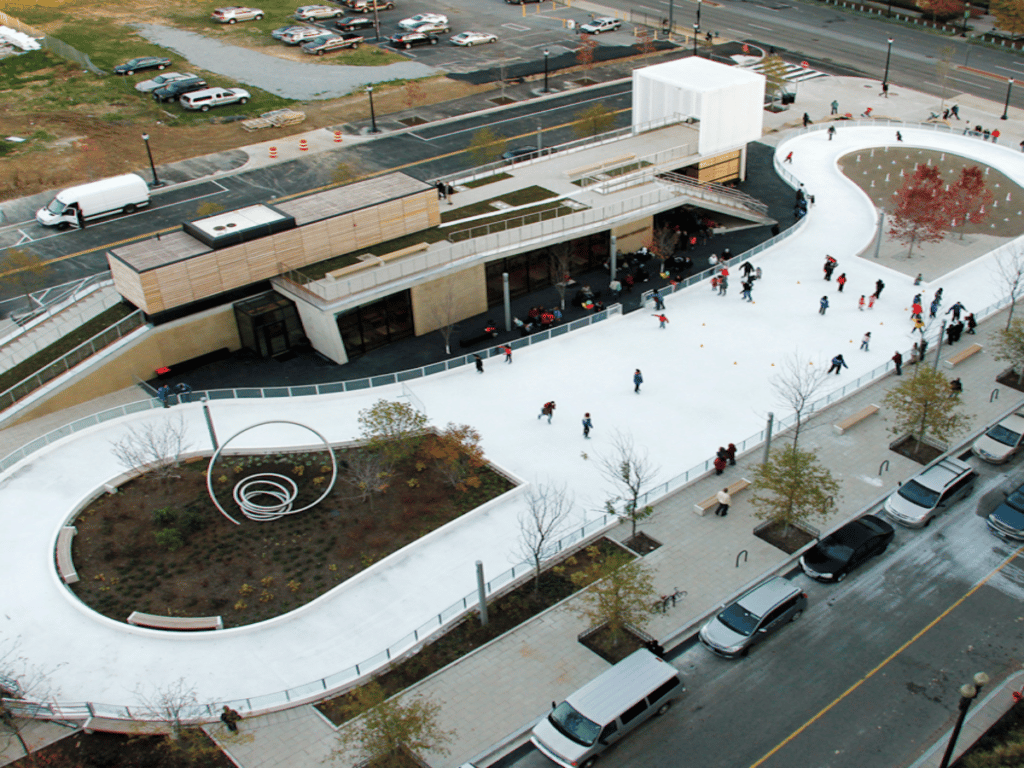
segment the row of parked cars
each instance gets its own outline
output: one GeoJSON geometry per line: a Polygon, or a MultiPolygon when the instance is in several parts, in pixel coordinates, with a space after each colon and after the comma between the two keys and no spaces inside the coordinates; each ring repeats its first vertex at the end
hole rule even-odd
{"type": "Polygon", "coordinates": [[[155,69],[163,73],[148,80],[141,81],[134,86],[137,91],[151,94],[160,103],[178,101],[184,109],[206,112],[215,107],[231,104],[245,104],[251,99],[251,94],[243,88],[232,88],[210,87],[204,79],[191,73],[162,72],[173,63],[165,57],[148,56],[135,58],[114,67],[114,73],[128,76],[144,70],[155,69]]]}
{"type": "MultiPolygon", "coordinates": [[[[744,657],[753,646],[801,616],[807,605],[807,595],[797,584],[781,577],[773,577],[755,587],[728,605],[699,631],[699,641],[717,655],[728,658],[744,657]]],[[[947,457],[931,465],[899,487],[884,503],[882,511],[887,518],[908,528],[926,528],[942,510],[971,495],[977,474],[968,463],[955,457],[947,457]]],[[[870,559],[884,553],[896,535],[893,526],[879,515],[867,515],[848,523],[820,541],[800,558],[800,567],[806,575],[820,582],[841,583],[850,572],[870,559]]],[[[985,432],[972,446],[972,454],[989,463],[1003,464],[1024,448],[1024,409],[1008,416],[985,432]]],[[[1006,499],[985,520],[992,533],[1012,543],[1024,542],[1024,487],[1023,483],[1006,495],[1006,499]]]]}

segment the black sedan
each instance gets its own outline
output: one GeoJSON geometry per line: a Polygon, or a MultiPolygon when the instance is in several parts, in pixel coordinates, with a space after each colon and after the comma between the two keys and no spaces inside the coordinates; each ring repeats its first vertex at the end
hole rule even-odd
{"type": "Polygon", "coordinates": [[[334,26],[340,31],[345,32],[350,32],[368,29],[374,29],[375,24],[373,18],[365,16],[359,17],[347,17],[334,22],[334,26]]]}
{"type": "Polygon", "coordinates": [[[125,75],[131,75],[138,71],[150,69],[155,69],[162,70],[171,65],[171,60],[163,57],[148,56],[134,58],[122,64],[117,65],[113,68],[114,74],[125,75]]]}
{"type": "Polygon", "coordinates": [[[1024,486],[1021,486],[1008,496],[1003,504],[997,507],[987,518],[987,525],[992,532],[1004,539],[1014,542],[1024,541],[1024,486]]]}
{"type": "Polygon", "coordinates": [[[816,580],[826,582],[840,582],[853,570],[867,560],[884,552],[894,537],[894,530],[890,524],[875,515],[867,515],[845,525],[825,538],[801,557],[800,564],[806,574],[816,580]]]}
{"type": "Polygon", "coordinates": [[[424,32],[407,32],[394,35],[389,38],[389,43],[394,47],[407,49],[415,46],[430,45],[436,45],[439,39],[436,35],[424,32]]]}

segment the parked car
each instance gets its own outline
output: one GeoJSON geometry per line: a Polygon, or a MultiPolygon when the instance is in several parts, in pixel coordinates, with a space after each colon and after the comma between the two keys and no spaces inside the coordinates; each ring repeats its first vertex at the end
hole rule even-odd
{"type": "Polygon", "coordinates": [[[505,0],[506,3],[511,4],[516,4],[537,3],[541,2],[541,0],[505,0]]]}
{"type": "Polygon", "coordinates": [[[298,45],[315,39],[324,35],[326,31],[319,27],[297,27],[282,37],[282,41],[289,45],[298,45]]]}
{"type": "Polygon", "coordinates": [[[375,20],[367,16],[359,17],[346,17],[334,22],[334,27],[340,31],[345,32],[357,31],[365,29],[375,29],[375,20]]]}
{"type": "Polygon", "coordinates": [[[498,39],[495,34],[467,31],[456,35],[450,38],[449,42],[455,45],[469,47],[480,44],[496,43],[498,39]]]}
{"type": "Polygon", "coordinates": [[[967,496],[972,490],[976,475],[973,469],[963,461],[950,457],[940,461],[905,483],[886,499],[884,506],[885,514],[896,522],[908,527],[917,528],[928,526],[940,509],[967,496]]]}
{"type": "Polygon", "coordinates": [[[611,17],[600,17],[594,19],[590,23],[584,24],[579,27],[580,31],[587,34],[598,34],[618,30],[621,26],[621,20],[611,17]]]}
{"type": "Polygon", "coordinates": [[[180,98],[180,102],[183,108],[191,110],[198,110],[205,112],[214,107],[229,105],[236,103],[245,105],[251,97],[247,90],[240,88],[224,88],[214,87],[187,93],[180,98]]]}
{"type": "Polygon", "coordinates": [[[869,559],[885,552],[895,535],[893,527],[886,521],[875,515],[867,515],[848,523],[821,540],[801,557],[800,564],[805,574],[816,580],[826,582],[841,582],[854,569],[869,559]]]}
{"type": "Polygon", "coordinates": [[[997,464],[1005,463],[1016,454],[1024,442],[1024,409],[1008,416],[991,428],[983,435],[979,437],[972,447],[972,452],[986,462],[997,464]]]}
{"type": "Polygon", "coordinates": [[[185,73],[169,72],[157,76],[151,79],[142,81],[135,85],[135,89],[141,92],[148,93],[173,81],[192,78],[197,76],[190,73],[185,73]]]}
{"type": "Polygon", "coordinates": [[[1016,542],[1024,541],[1024,486],[1020,486],[1013,492],[1007,496],[1006,500],[989,515],[986,521],[990,530],[999,537],[1009,541],[1016,542]]]}
{"type": "Polygon", "coordinates": [[[346,5],[354,12],[366,14],[372,12],[375,6],[378,11],[383,10],[390,10],[394,8],[394,3],[389,0],[346,0],[346,5]]]}
{"type": "Polygon", "coordinates": [[[338,8],[324,5],[309,5],[298,7],[293,17],[299,20],[304,21],[308,21],[335,18],[339,18],[344,15],[344,11],[338,8]]]}
{"type": "Polygon", "coordinates": [[[289,26],[280,27],[273,30],[270,33],[272,37],[277,40],[282,40],[285,35],[293,31],[308,28],[302,25],[287,25],[289,26]]]}
{"type": "Polygon", "coordinates": [[[394,47],[408,49],[415,46],[428,45],[437,45],[439,38],[435,35],[423,32],[406,32],[394,35],[388,39],[389,43],[394,47]]]}
{"type": "Polygon", "coordinates": [[[343,49],[357,49],[364,39],[362,35],[355,33],[325,35],[303,44],[302,48],[305,53],[315,55],[323,55],[328,52],[343,49]]]}
{"type": "Polygon", "coordinates": [[[447,21],[425,21],[408,31],[431,33],[445,33],[451,31],[447,21]]]}
{"type": "Polygon", "coordinates": [[[501,155],[502,159],[512,164],[529,158],[535,155],[538,151],[536,147],[528,147],[522,147],[514,148],[505,152],[501,155]]]}
{"type": "Polygon", "coordinates": [[[221,23],[234,24],[239,21],[254,20],[261,20],[264,15],[262,10],[250,7],[232,6],[215,9],[211,15],[211,19],[216,22],[221,23]]]}
{"type": "Polygon", "coordinates": [[[754,645],[800,617],[807,604],[807,595],[793,583],[781,577],[773,577],[755,587],[730,604],[699,631],[699,640],[707,649],[720,656],[730,658],[745,656],[754,645]]]}
{"type": "Polygon", "coordinates": [[[113,68],[114,74],[125,75],[131,75],[138,71],[149,69],[155,69],[162,70],[172,65],[170,58],[151,56],[133,58],[122,64],[117,65],[113,68]]]}
{"type": "Polygon", "coordinates": [[[152,91],[153,98],[159,102],[166,102],[178,100],[184,94],[206,88],[208,85],[204,79],[197,77],[177,80],[171,82],[152,91]]]}
{"type": "Polygon", "coordinates": [[[398,27],[403,30],[413,31],[418,29],[421,25],[429,22],[437,24],[448,25],[448,20],[447,16],[441,14],[425,13],[404,19],[398,23],[398,27]]]}

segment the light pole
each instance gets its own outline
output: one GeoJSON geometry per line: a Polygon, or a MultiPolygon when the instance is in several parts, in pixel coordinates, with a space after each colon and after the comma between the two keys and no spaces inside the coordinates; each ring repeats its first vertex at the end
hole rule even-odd
{"type": "Polygon", "coordinates": [[[695,23],[693,26],[694,33],[693,50],[693,55],[696,56],[698,55],[697,48],[697,40],[699,25],[695,23]]]}
{"type": "Polygon", "coordinates": [[[892,14],[892,0],[888,0],[887,13],[887,18],[891,18],[892,14]]]}
{"type": "Polygon", "coordinates": [[[372,125],[370,133],[375,134],[380,132],[376,123],[374,106],[373,101],[373,86],[369,84],[366,88],[366,93],[368,94],[372,125]]]}
{"type": "Polygon", "coordinates": [[[544,57],[544,84],[543,93],[548,93],[549,91],[548,85],[549,75],[549,50],[545,49],[543,53],[544,57]]]}
{"type": "Polygon", "coordinates": [[[969,2],[965,4],[962,31],[960,36],[966,38],[967,25],[970,14],[970,4],[969,2]]]}
{"type": "Polygon", "coordinates": [[[153,177],[153,181],[150,187],[157,188],[165,184],[158,179],[149,143],[149,137],[148,133],[143,133],[142,138],[145,144],[150,165],[153,177]]]}
{"type": "Polygon", "coordinates": [[[953,751],[968,709],[971,703],[977,696],[983,686],[989,682],[989,677],[983,671],[975,674],[973,678],[974,684],[964,684],[960,689],[959,713],[939,768],[948,768],[953,751]]]}
{"type": "Polygon", "coordinates": [[[891,52],[894,39],[890,37],[888,40],[888,46],[885,70],[882,86],[883,94],[887,96],[888,86],[888,80],[891,57],[891,52]]]}
{"type": "Polygon", "coordinates": [[[702,4],[702,0],[697,0],[697,4],[696,23],[699,29],[700,24],[700,20],[702,4]]]}
{"type": "Polygon", "coordinates": [[[1014,78],[1009,78],[1005,102],[1004,107],[1004,111],[1001,117],[1002,120],[1008,120],[1008,109],[1012,88],[1014,82],[1014,78]]]}

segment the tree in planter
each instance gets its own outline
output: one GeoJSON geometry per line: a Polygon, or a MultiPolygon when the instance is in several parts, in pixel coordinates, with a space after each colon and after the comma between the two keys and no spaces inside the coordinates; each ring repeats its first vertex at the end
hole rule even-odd
{"type": "Polygon", "coordinates": [[[374,510],[373,503],[374,496],[387,490],[394,472],[393,462],[384,451],[371,449],[368,446],[360,450],[349,452],[346,457],[347,467],[341,477],[342,481],[351,486],[358,492],[361,501],[368,502],[371,514],[374,510]]]}
{"type": "Polygon", "coordinates": [[[990,211],[985,210],[985,206],[990,206],[993,198],[992,192],[986,188],[983,171],[977,165],[963,167],[959,177],[946,194],[945,205],[953,223],[960,228],[960,239],[963,239],[963,228],[969,223],[978,224],[988,218],[990,211]]]}
{"type": "Polygon", "coordinates": [[[952,46],[944,46],[939,51],[939,59],[936,65],[936,75],[940,83],[941,89],[941,98],[940,111],[945,110],[944,106],[948,91],[948,83],[953,66],[953,60],[956,54],[956,48],[952,46]]]}
{"type": "Polygon", "coordinates": [[[783,525],[783,536],[787,535],[792,525],[815,515],[824,518],[836,511],[839,485],[828,470],[818,462],[813,452],[801,451],[794,445],[783,447],[772,452],[768,461],[758,466],[751,487],[753,491],[751,502],[756,508],[755,516],[759,519],[783,525]]]}
{"type": "Polygon", "coordinates": [[[805,361],[797,351],[790,356],[784,359],[780,365],[780,371],[770,384],[781,402],[792,409],[796,418],[793,434],[793,447],[797,446],[805,412],[812,402],[815,395],[826,379],[827,369],[822,365],[809,361],[805,361]]]}
{"type": "Polygon", "coordinates": [[[929,436],[945,444],[954,436],[967,427],[969,416],[963,412],[963,405],[959,397],[951,397],[949,382],[943,374],[923,364],[914,365],[914,376],[907,377],[885,395],[884,403],[892,415],[893,426],[889,430],[895,436],[912,433],[919,450],[924,437],[929,436]]]}
{"type": "Polygon", "coordinates": [[[435,703],[419,697],[397,696],[387,699],[383,690],[378,683],[372,682],[355,690],[346,715],[358,718],[338,731],[339,746],[331,755],[336,760],[348,760],[353,749],[366,761],[367,768],[390,768],[403,765],[404,750],[415,752],[427,750],[444,755],[450,754],[447,745],[454,736],[454,732],[443,729],[439,723],[440,706],[435,703]]]}
{"type": "Polygon", "coordinates": [[[1018,386],[1024,385],[1024,321],[1017,319],[1011,322],[1007,328],[1000,330],[995,340],[995,359],[1009,362],[1018,377],[1018,386]]]}
{"type": "Polygon", "coordinates": [[[127,434],[111,443],[111,450],[118,462],[130,473],[141,474],[146,471],[153,471],[161,478],[177,477],[176,471],[180,464],[181,456],[192,445],[188,440],[188,430],[183,418],[180,416],[176,419],[167,418],[159,422],[147,422],[139,426],[129,427],[127,434]]]}
{"type": "Polygon", "coordinates": [[[895,208],[891,214],[889,236],[904,244],[909,244],[908,260],[912,255],[915,244],[919,242],[939,242],[944,239],[951,223],[946,208],[947,197],[940,171],[936,166],[918,164],[913,174],[908,176],[904,184],[895,194],[895,208]]]}
{"type": "Polygon", "coordinates": [[[551,279],[559,298],[561,310],[565,311],[565,298],[570,277],[572,263],[571,256],[571,242],[562,242],[548,247],[551,279]]]}
{"type": "Polygon", "coordinates": [[[787,65],[779,56],[774,54],[764,58],[762,69],[762,73],[766,79],[766,91],[769,96],[770,104],[774,105],[775,99],[784,89],[786,82],[787,65]]]}
{"type": "Polygon", "coordinates": [[[645,26],[639,28],[636,35],[637,41],[634,46],[640,55],[653,54],[656,50],[655,35],[651,28],[645,26]]]}
{"type": "Polygon", "coordinates": [[[644,628],[651,616],[651,608],[656,596],[652,577],[645,563],[639,558],[634,559],[624,552],[614,554],[589,569],[573,574],[572,580],[578,587],[593,582],[581,595],[577,604],[579,614],[588,619],[593,627],[607,625],[611,637],[612,646],[617,646],[621,640],[628,624],[640,629],[644,628]]]}
{"type": "Polygon", "coordinates": [[[211,761],[220,751],[219,747],[205,735],[199,726],[208,715],[210,707],[200,702],[194,685],[189,684],[184,678],[146,692],[138,686],[134,694],[140,703],[156,720],[169,726],[168,735],[160,744],[175,762],[184,761],[201,765],[211,761]]]}
{"type": "Polygon", "coordinates": [[[592,70],[596,60],[596,49],[599,44],[594,35],[581,35],[580,44],[575,53],[576,59],[579,65],[586,71],[592,70]]]}
{"type": "Polygon", "coordinates": [[[459,491],[466,491],[470,486],[479,488],[480,480],[475,474],[477,469],[485,465],[484,453],[480,443],[481,437],[478,431],[471,426],[449,423],[444,430],[438,433],[435,438],[425,441],[423,453],[435,462],[435,466],[446,482],[459,491]]]}
{"type": "Polygon", "coordinates": [[[360,411],[358,418],[361,434],[366,441],[369,449],[380,452],[393,463],[399,463],[415,454],[424,440],[428,418],[409,403],[380,399],[371,407],[360,411]]]}
{"type": "Polygon", "coordinates": [[[958,17],[963,13],[964,7],[964,3],[959,0],[918,0],[917,5],[921,10],[931,14],[931,19],[934,24],[937,20],[945,21],[958,17]]]}
{"type": "Polygon", "coordinates": [[[489,127],[484,127],[474,133],[470,141],[468,151],[475,165],[485,165],[497,161],[507,149],[507,142],[505,138],[498,134],[489,127]]]}
{"type": "Polygon", "coordinates": [[[635,537],[638,522],[653,514],[653,508],[648,505],[640,507],[639,500],[645,489],[660,469],[651,463],[646,450],[637,449],[631,436],[616,431],[611,439],[612,453],[597,457],[598,471],[617,488],[619,494],[606,502],[605,507],[608,513],[630,521],[632,526],[631,535],[635,537]]]}
{"type": "Polygon", "coordinates": [[[1024,34],[1024,5],[1018,0],[992,0],[990,4],[990,12],[995,16],[999,28],[1008,33],[1015,36],[1024,34]]]}
{"type": "Polygon", "coordinates": [[[520,533],[516,554],[520,558],[531,561],[535,566],[534,585],[534,594],[539,593],[541,564],[549,553],[551,542],[565,525],[573,509],[573,498],[568,494],[564,485],[556,486],[536,485],[529,488],[525,495],[526,508],[520,511],[518,518],[520,533]]]}
{"type": "Polygon", "coordinates": [[[996,256],[996,276],[1009,296],[1010,300],[1010,310],[1008,314],[1006,329],[1009,329],[1013,320],[1016,301],[1024,292],[1024,251],[1018,246],[1010,246],[1010,248],[996,256]]]}
{"type": "Polygon", "coordinates": [[[446,354],[451,354],[451,339],[458,326],[457,320],[459,313],[458,293],[454,276],[447,275],[440,279],[440,289],[431,301],[427,304],[424,321],[427,326],[436,326],[437,331],[444,341],[446,354]]]}

